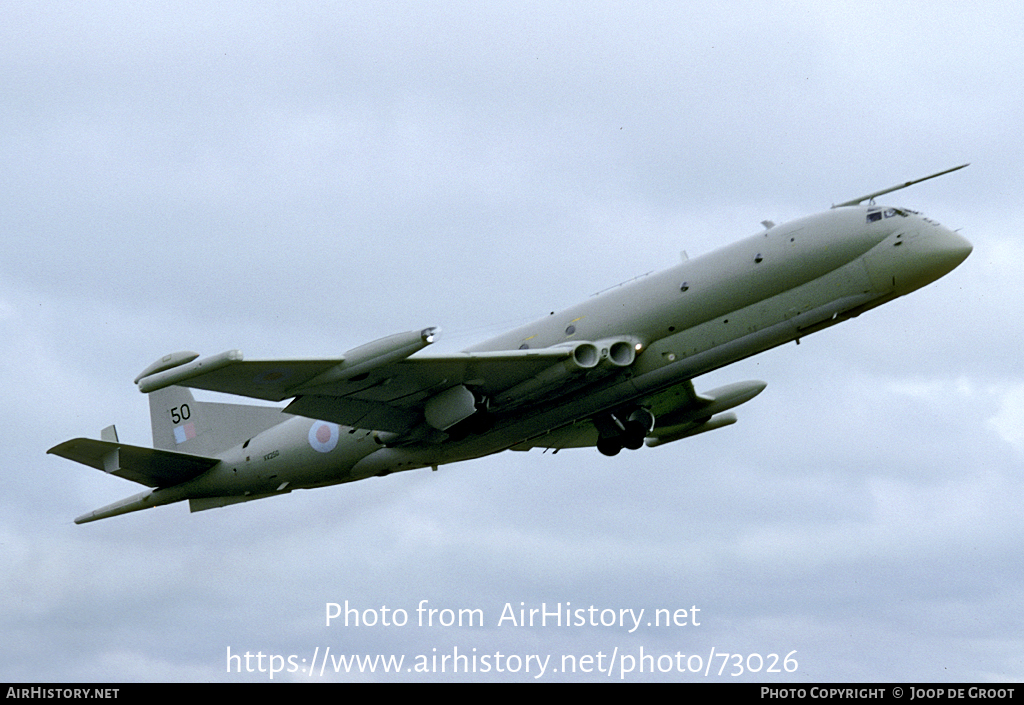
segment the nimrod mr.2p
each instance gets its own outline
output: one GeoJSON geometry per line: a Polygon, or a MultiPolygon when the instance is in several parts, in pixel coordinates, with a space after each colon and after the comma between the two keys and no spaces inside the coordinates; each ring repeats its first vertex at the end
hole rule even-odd
{"type": "Polygon", "coordinates": [[[455,354],[416,354],[434,341],[438,329],[430,327],[382,338],[332,359],[248,361],[236,350],[200,359],[197,353],[181,352],[162,357],[134,380],[149,397],[154,449],[121,443],[113,426],[103,429],[100,440],[78,438],[56,445],[49,452],[147,486],[147,491],[78,517],[79,524],[187,499],[194,511],[403,471],[457,462],[508,450],[592,447],[611,457],[624,450],[658,446],[731,424],[737,419],[728,410],[753,398],[766,387],[762,381],[744,381],[697,394],[693,378],[844,321],[935,281],[958,266],[973,249],[963,236],[912,210],[874,203],[876,197],[955,170],[951,169],[838,204],[827,211],[778,225],[765,220],[763,232],[611,290],[455,354]],[[189,387],[278,402],[290,400],[285,408],[195,401],[189,387]]]}

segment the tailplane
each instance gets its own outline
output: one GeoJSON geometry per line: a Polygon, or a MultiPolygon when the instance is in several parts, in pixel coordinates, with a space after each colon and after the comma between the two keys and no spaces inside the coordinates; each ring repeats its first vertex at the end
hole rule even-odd
{"type": "Polygon", "coordinates": [[[216,458],[129,445],[118,442],[115,436],[115,440],[98,440],[83,438],[71,439],[51,448],[47,452],[94,468],[113,475],[154,488],[177,485],[200,475],[219,462],[216,458]]]}
{"type": "MultiPolygon", "coordinates": [[[[121,443],[113,425],[101,430],[100,439],[76,438],[54,446],[47,452],[152,488],[147,491],[78,517],[75,523],[83,523],[191,498],[187,482],[199,477],[221,462],[218,455],[291,417],[274,407],[196,401],[190,390],[184,387],[170,386],[149,394],[153,443],[153,449],[121,443]]],[[[182,364],[197,356],[193,353],[176,353],[156,362],[136,378],[136,382],[150,375],[182,364]]],[[[199,500],[197,510],[217,506],[213,499],[199,500]]]]}

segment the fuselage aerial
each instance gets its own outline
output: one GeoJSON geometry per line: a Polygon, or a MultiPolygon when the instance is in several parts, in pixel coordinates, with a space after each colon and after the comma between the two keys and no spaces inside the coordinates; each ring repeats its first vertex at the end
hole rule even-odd
{"type": "Polygon", "coordinates": [[[113,431],[101,441],[74,439],[50,451],[151,486],[150,490],[78,518],[79,523],[187,499],[193,511],[289,492],[476,458],[509,449],[596,447],[607,456],[643,445],[657,446],[735,422],[728,410],[756,396],[766,385],[760,381],[741,382],[697,395],[693,378],[834,325],[935,281],[959,265],[973,249],[964,236],[908,209],[872,204],[854,203],[778,225],[767,222],[763,232],[612,289],[450,356],[413,355],[433,340],[435,328],[399,334],[350,351],[339,361],[243,362],[237,351],[193,362],[194,354],[164,358],[135,380],[150,395],[155,450],[119,444],[113,431]],[[292,400],[284,410],[196,402],[186,387],[212,389],[272,400],[292,400]],[[184,472],[187,457],[197,466],[184,472]]]}

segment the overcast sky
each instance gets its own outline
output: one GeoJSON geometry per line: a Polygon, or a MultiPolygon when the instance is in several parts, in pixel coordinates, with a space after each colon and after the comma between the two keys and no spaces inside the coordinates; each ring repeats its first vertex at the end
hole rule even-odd
{"type": "Polygon", "coordinates": [[[561,656],[698,654],[711,673],[625,674],[625,680],[737,680],[719,653],[740,654],[762,681],[998,681],[1023,679],[1024,379],[1022,346],[1024,12],[1019,2],[482,2],[32,2],[4,2],[0,32],[0,356],[4,490],[0,495],[0,681],[263,681],[270,673],[228,673],[227,651],[311,659],[315,653],[405,656],[401,675],[277,673],[275,680],[532,680],[539,671],[526,655],[551,656],[541,680],[618,680],[620,674],[562,673],[561,656]],[[762,219],[784,222],[847,199],[965,162],[972,167],[883,199],[924,213],[971,239],[975,252],[960,268],[928,287],[850,322],[695,380],[698,391],[749,378],[767,381],[766,392],[738,410],[739,424],[685,441],[607,458],[592,450],[516,453],[192,514],[183,503],[76,527],[73,517],[140,491],[138,486],[50,455],[48,447],[116,422],[122,442],[150,445],[148,406],[131,379],[168,351],[242,349],[248,357],[327,357],[393,332],[436,324],[445,330],[437,349],[456,350],[625,280],[756,233],[762,219]],[[513,627],[501,612],[521,606],[645,610],[642,626],[513,627]],[[325,626],[326,603],[408,612],[405,626],[325,626]],[[492,659],[489,673],[414,673],[407,666],[455,651],[492,659]],[[418,627],[420,601],[436,609],[480,609],[484,627],[418,627]],[[694,608],[700,626],[647,627],[654,610],[694,608]],[[766,673],[769,655],[794,652],[794,672],[766,673]]]}

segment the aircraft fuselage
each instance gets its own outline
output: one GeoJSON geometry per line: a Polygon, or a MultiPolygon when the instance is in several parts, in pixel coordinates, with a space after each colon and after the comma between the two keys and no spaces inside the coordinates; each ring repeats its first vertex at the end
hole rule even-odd
{"type": "Polygon", "coordinates": [[[917,289],[949,272],[967,257],[972,247],[965,238],[939,224],[905,209],[854,206],[834,209],[781,224],[717,250],[596,295],[571,308],[550,315],[467,349],[473,351],[550,347],[585,340],[628,337],[640,347],[628,374],[612,379],[608,385],[523,420],[512,418],[499,430],[438,449],[384,449],[358,463],[354,469],[359,477],[479,457],[508,448],[539,434],[664,389],[835,324],[917,289]]]}
{"type": "MultiPolygon", "coordinates": [[[[596,295],[569,309],[556,312],[467,349],[478,352],[571,346],[581,341],[616,341],[619,353],[602,346],[601,355],[628,354],[628,363],[601,376],[581,376],[577,386],[562,387],[551,403],[529,414],[517,414],[516,390],[481,406],[488,423],[461,430],[444,443],[416,442],[392,443],[392,435],[293,416],[219,455],[220,462],[205,473],[174,487],[158,488],[78,518],[87,521],[190,498],[193,511],[285,492],[465,460],[512,448],[563,447],[555,434],[570,438],[576,425],[592,419],[599,432],[602,415],[627,414],[639,400],[670,396],[695,377],[828,327],[932,282],[956,267],[972,250],[964,237],[914,212],[897,208],[855,205],[833,209],[776,226],[722,248],[596,295]]],[[[749,383],[727,391],[740,403],[759,392],[764,383],[749,383]]],[[[549,380],[541,376],[520,385],[523,394],[539,392],[549,380]]],[[[696,431],[678,419],[681,437],[696,431]]],[[[732,403],[725,397],[718,405],[725,409],[732,403]]]]}

